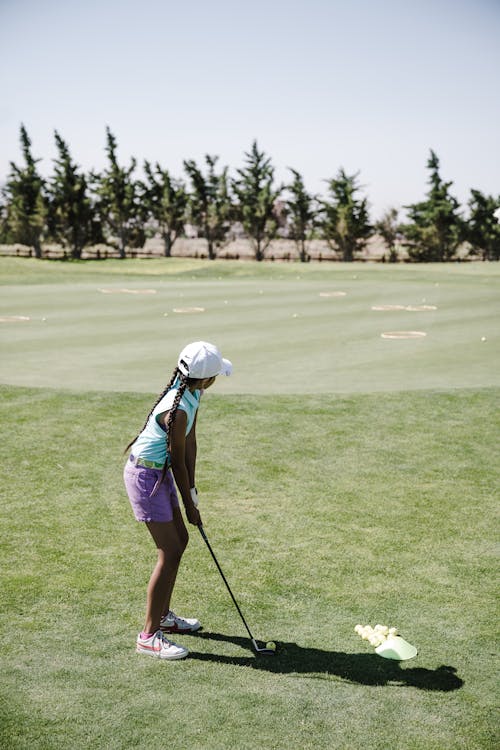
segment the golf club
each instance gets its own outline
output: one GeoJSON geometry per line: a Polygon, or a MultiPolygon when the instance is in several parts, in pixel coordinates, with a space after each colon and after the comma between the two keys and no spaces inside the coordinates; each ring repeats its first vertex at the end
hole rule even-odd
{"type": "Polygon", "coordinates": [[[247,631],[251,641],[253,649],[255,653],[268,656],[275,655],[276,645],[274,642],[270,642],[264,647],[259,647],[250,630],[238,604],[233,594],[226,578],[214,553],[205,532],[202,524],[200,523],[198,527],[203,538],[206,544],[229,593],[247,631]]]}

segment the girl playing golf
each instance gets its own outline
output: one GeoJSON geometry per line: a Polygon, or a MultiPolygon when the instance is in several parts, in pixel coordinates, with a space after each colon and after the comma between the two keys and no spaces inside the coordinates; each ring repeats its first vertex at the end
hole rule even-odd
{"type": "Polygon", "coordinates": [[[232,366],[230,360],[223,359],[218,349],[212,344],[200,341],[188,345],[180,353],[177,366],[170,381],[153,406],[140,433],[127,447],[131,452],[124,469],[124,480],[135,518],[145,523],[158,550],[158,558],[148,584],[146,617],[143,631],[137,636],[136,651],[164,659],[183,659],[189,654],[187,649],[168,640],[164,633],[194,632],[201,627],[197,620],[178,617],[170,608],[170,601],[181,558],[188,542],[188,534],[180,509],[175,484],[180,492],[188,522],[194,525],[201,524],[195,482],[196,446],[196,416],[202,392],[211,386],[219,374],[231,375],[232,366]]]}

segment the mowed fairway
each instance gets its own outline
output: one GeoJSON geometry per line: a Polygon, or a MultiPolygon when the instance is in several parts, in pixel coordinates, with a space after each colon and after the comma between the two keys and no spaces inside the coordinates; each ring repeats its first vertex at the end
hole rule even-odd
{"type": "Polygon", "coordinates": [[[5,480],[0,514],[1,747],[58,749],[177,747],[252,750],[263,748],[470,750],[497,747],[496,583],[495,519],[498,485],[500,354],[498,323],[500,269],[491,263],[438,266],[292,265],[171,260],[71,264],[2,259],[0,266],[1,415],[4,437],[0,449],[5,480]],[[192,652],[186,662],[160,663],[134,653],[134,639],[142,624],[146,583],[155,555],[144,528],[134,522],[122,484],[123,446],[135,435],[185,342],[201,338],[215,341],[235,365],[234,377],[218,382],[205,397],[199,417],[198,487],[206,532],[256,637],[282,646],[273,659],[252,656],[243,626],[196,529],[184,558],[173,603],[178,613],[201,618],[205,629],[197,636],[178,637],[192,652]],[[353,632],[356,623],[394,625],[420,652],[414,660],[400,663],[382,659],[353,632]],[[381,333],[426,332],[419,338],[382,338],[381,333]]]}
{"type": "Polygon", "coordinates": [[[0,314],[1,357],[0,382],[57,388],[157,391],[181,348],[192,339],[214,340],[236,363],[235,377],[223,385],[223,393],[325,393],[389,391],[407,389],[500,386],[500,331],[498,327],[500,271],[494,264],[437,265],[421,267],[348,264],[268,264],[183,260],[131,262],[112,261],[71,264],[30,261],[26,259],[3,259],[0,268],[1,289],[0,314]],[[384,339],[382,333],[415,332],[426,336],[415,339],[384,339]]]}

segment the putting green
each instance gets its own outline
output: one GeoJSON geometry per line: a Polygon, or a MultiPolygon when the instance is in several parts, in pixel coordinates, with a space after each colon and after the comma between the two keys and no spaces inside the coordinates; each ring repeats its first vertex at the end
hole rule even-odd
{"type": "Polygon", "coordinates": [[[158,391],[170,373],[180,349],[191,340],[213,340],[234,363],[234,376],[217,384],[219,393],[337,393],[494,386],[500,384],[499,265],[480,263],[424,266],[336,264],[268,264],[171,260],[65,264],[2,258],[2,296],[0,304],[0,336],[1,344],[0,383],[86,390],[158,391]]]}

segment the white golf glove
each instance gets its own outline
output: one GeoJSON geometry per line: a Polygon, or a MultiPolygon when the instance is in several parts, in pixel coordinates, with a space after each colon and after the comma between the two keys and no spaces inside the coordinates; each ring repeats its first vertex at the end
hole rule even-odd
{"type": "Polygon", "coordinates": [[[197,493],[196,487],[192,487],[194,488],[190,488],[191,497],[194,505],[197,508],[199,504],[199,501],[197,493]]]}

